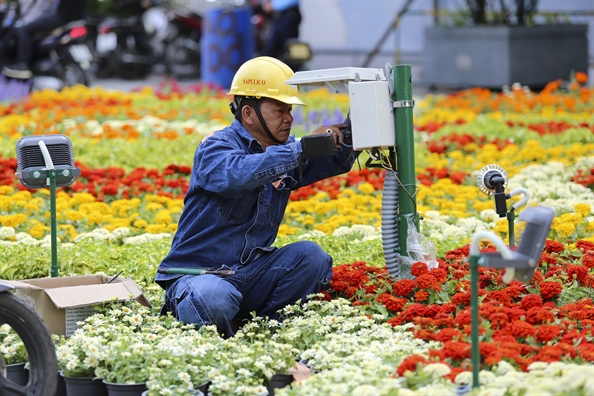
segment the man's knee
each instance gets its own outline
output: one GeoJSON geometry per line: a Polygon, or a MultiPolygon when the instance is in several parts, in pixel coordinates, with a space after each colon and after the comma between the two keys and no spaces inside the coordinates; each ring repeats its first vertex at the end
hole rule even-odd
{"type": "Polygon", "coordinates": [[[224,281],[219,281],[216,288],[208,284],[190,284],[178,299],[175,315],[180,322],[189,323],[193,323],[200,327],[203,325],[214,324],[218,325],[221,323],[230,321],[236,315],[241,299],[241,294],[231,285],[224,281]]]}

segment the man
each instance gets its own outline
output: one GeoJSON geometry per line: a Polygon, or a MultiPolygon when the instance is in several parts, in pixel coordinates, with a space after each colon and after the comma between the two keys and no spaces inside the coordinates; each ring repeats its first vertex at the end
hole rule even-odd
{"type": "Polygon", "coordinates": [[[34,19],[25,15],[25,19],[22,25],[18,25],[14,33],[17,39],[17,51],[16,58],[13,63],[3,67],[2,72],[7,77],[18,79],[28,79],[32,77],[32,73],[29,68],[31,59],[33,54],[33,42],[36,35],[42,32],[50,32],[54,29],[67,24],[73,21],[85,19],[86,13],[86,0],[38,0],[35,4],[35,8],[28,11],[38,18],[34,19]],[[41,13],[39,7],[43,7],[41,13]]]}
{"type": "MultiPolygon", "coordinates": [[[[265,0],[262,4],[263,9],[272,15],[271,25],[272,25],[265,44],[263,54],[267,56],[274,57],[278,59],[283,59],[286,49],[286,42],[291,39],[298,39],[299,35],[299,28],[302,18],[299,6],[299,0],[265,0]]],[[[288,65],[294,69],[294,65],[288,65]]]]}
{"type": "Polygon", "coordinates": [[[332,275],[332,258],[312,241],[300,241],[280,248],[272,247],[292,190],[350,170],[358,153],[344,144],[341,130],[345,124],[318,127],[310,136],[327,138],[330,143],[329,156],[313,158],[305,161],[303,151],[304,141],[311,142],[317,140],[305,136],[300,142],[290,135],[293,119],[291,112],[293,105],[304,105],[296,88],[284,83],[293,76],[292,70],[282,62],[270,57],[258,57],[244,63],[235,74],[230,91],[234,98],[230,106],[236,118],[232,124],[204,139],[196,150],[190,186],[184,200],[185,204],[170,251],[159,267],[156,280],[166,291],[164,308],[184,323],[194,323],[199,327],[205,324],[215,324],[224,337],[234,336],[232,324],[249,317],[252,311],[263,317],[278,318],[277,311],[326,287],[332,275]],[[235,270],[232,276],[212,275],[183,275],[166,273],[174,268],[210,268],[235,270]]]}

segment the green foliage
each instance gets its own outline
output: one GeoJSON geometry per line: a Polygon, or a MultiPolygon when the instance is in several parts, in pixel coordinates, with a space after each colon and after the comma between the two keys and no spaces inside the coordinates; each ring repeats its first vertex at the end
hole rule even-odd
{"type": "MultiPolygon", "coordinates": [[[[115,244],[86,242],[58,246],[58,260],[60,276],[95,274],[100,273],[112,276],[123,270],[122,277],[132,277],[136,282],[147,284],[153,283],[156,269],[169,250],[171,241],[167,239],[144,244],[119,246],[115,244]]],[[[51,251],[49,247],[20,244],[15,244],[8,246],[3,246],[0,250],[0,271],[2,278],[7,280],[36,278],[49,276],[51,265],[51,251]]]]}

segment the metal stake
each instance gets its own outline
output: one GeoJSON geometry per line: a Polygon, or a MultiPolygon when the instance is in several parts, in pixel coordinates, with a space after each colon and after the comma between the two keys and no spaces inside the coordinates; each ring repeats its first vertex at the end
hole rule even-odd
{"type": "MultiPolygon", "coordinates": [[[[398,173],[398,177],[400,181],[399,191],[399,210],[398,235],[399,251],[401,255],[407,255],[408,250],[406,244],[408,232],[408,226],[404,216],[408,214],[414,214],[415,224],[419,231],[419,218],[416,213],[416,180],[414,150],[413,106],[400,106],[394,108],[394,114],[396,134],[396,152],[398,173]]],[[[394,101],[402,103],[412,103],[412,82],[411,65],[397,65],[393,67],[394,83],[394,101]]]]}

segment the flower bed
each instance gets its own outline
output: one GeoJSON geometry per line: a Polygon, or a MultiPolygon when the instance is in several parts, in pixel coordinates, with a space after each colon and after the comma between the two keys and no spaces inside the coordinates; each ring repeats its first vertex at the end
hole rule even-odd
{"type": "MultiPolygon", "coordinates": [[[[591,394],[594,390],[594,288],[594,130],[591,88],[577,86],[562,92],[556,81],[539,94],[517,88],[498,94],[480,88],[421,100],[415,112],[418,213],[422,214],[421,231],[436,247],[438,267],[430,270],[423,262],[413,265],[414,279],[391,279],[386,272],[381,241],[381,200],[385,170],[365,167],[293,192],[276,244],[280,246],[299,239],[316,240],[336,261],[330,291],[284,309],[282,323],[254,317],[232,340],[221,340],[208,326],[197,332],[135,304],[107,305],[68,340],[59,340],[59,355],[62,369],[123,382],[146,380],[151,394],[182,394],[208,380],[211,394],[266,394],[266,381],[276,372],[286,372],[295,359],[302,359],[318,373],[276,393],[280,395],[338,394],[377,395],[454,395],[459,385],[471,382],[468,242],[477,230],[492,230],[507,241],[508,223],[496,215],[492,199],[479,192],[474,180],[477,170],[490,163],[500,164],[510,175],[508,190],[523,186],[532,193],[529,203],[551,206],[557,212],[537,270],[530,284],[502,284],[502,271],[480,267],[480,394],[591,394]],[[134,362],[141,370],[117,362],[134,362]]],[[[204,135],[232,120],[221,92],[206,87],[185,92],[173,84],[157,92],[116,93],[80,88],[34,94],[26,101],[0,105],[0,278],[15,279],[49,276],[49,190],[27,190],[15,178],[15,143],[23,135],[64,132],[72,140],[77,165],[83,172],[72,186],[60,189],[57,196],[60,274],[101,273],[134,277],[157,308],[162,304],[163,292],[153,281],[156,267],[168,251],[187,188],[194,149],[204,135]]],[[[302,134],[314,124],[340,122],[348,104],[348,97],[314,90],[306,95],[311,107],[295,111],[295,133],[302,134]]],[[[522,233],[522,223],[516,223],[516,236],[522,233]]],[[[494,251],[493,247],[483,243],[482,251],[494,251]]]]}

